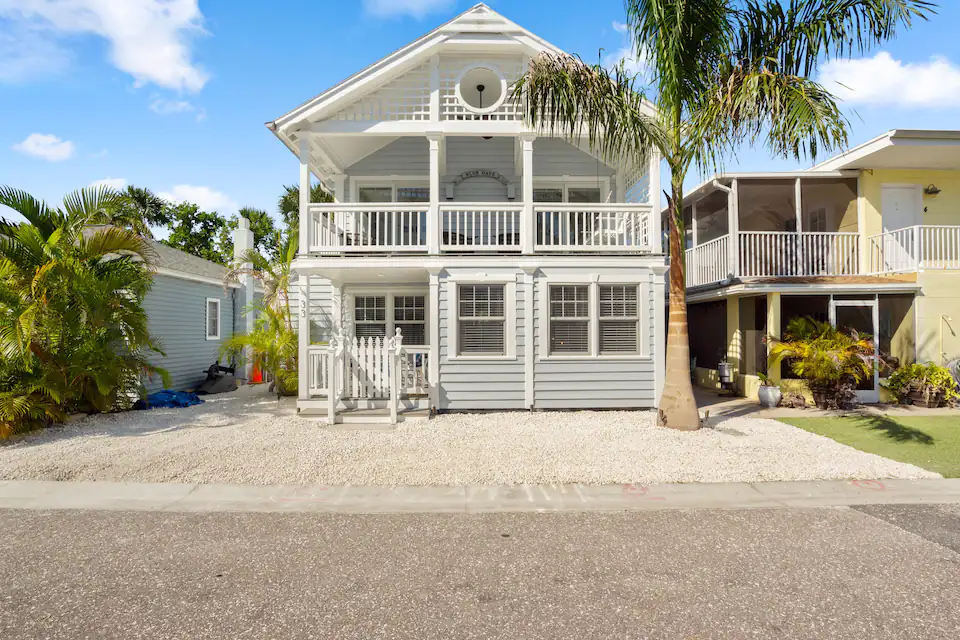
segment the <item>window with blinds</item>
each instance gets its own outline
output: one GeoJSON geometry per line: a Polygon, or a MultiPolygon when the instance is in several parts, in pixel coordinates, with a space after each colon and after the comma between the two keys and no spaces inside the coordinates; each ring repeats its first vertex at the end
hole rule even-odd
{"type": "Polygon", "coordinates": [[[599,286],[599,317],[600,351],[601,355],[612,354],[635,354],[639,352],[638,331],[638,285],[599,286]]]}
{"type": "Polygon", "coordinates": [[[357,296],[355,300],[355,317],[356,337],[386,337],[386,299],[382,296],[357,296]]]}
{"type": "Polygon", "coordinates": [[[458,291],[459,304],[458,317],[458,355],[505,355],[505,286],[501,284],[495,285],[460,285],[458,291]]]}
{"type": "Polygon", "coordinates": [[[590,354],[589,333],[590,316],[589,305],[589,287],[585,285],[555,285],[549,287],[550,295],[550,354],[581,354],[586,355],[590,354]]]}
{"type": "Polygon", "coordinates": [[[425,319],[425,296],[394,296],[394,327],[400,329],[404,345],[414,345],[421,346],[426,344],[425,319]]]}

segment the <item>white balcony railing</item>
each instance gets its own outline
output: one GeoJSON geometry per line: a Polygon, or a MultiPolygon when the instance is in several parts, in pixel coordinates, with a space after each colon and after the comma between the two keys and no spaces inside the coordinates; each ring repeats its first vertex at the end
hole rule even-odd
{"type": "Polygon", "coordinates": [[[855,275],[859,273],[859,233],[798,232],[739,232],[738,236],[739,264],[739,276],[746,277],[822,276],[836,276],[855,275]]]}
{"type": "Polygon", "coordinates": [[[910,272],[925,269],[960,269],[960,226],[934,226],[928,225],[907,227],[869,237],[869,272],[878,274],[910,272]]]}
{"type": "Polygon", "coordinates": [[[622,204],[558,204],[525,206],[521,203],[442,203],[434,215],[426,203],[310,204],[305,241],[301,241],[301,251],[319,255],[339,255],[349,253],[420,253],[424,254],[476,252],[654,252],[650,205],[622,204]],[[525,212],[533,209],[533,219],[527,218],[525,212]]]}
{"type": "Polygon", "coordinates": [[[651,234],[650,206],[644,205],[610,204],[586,204],[582,205],[553,204],[551,205],[534,205],[536,224],[535,251],[649,251],[651,247],[651,234]]]}
{"type": "Polygon", "coordinates": [[[686,287],[694,287],[723,281],[731,275],[730,236],[725,235],[686,251],[686,287]]]}
{"type": "Polygon", "coordinates": [[[422,252],[426,250],[427,220],[428,208],[426,204],[385,203],[360,205],[352,204],[310,205],[310,228],[309,249],[311,253],[338,252],[422,252]]]}
{"type": "Polygon", "coordinates": [[[441,234],[440,247],[442,251],[521,251],[521,223],[522,205],[500,204],[469,204],[465,205],[440,205],[441,234]]]}

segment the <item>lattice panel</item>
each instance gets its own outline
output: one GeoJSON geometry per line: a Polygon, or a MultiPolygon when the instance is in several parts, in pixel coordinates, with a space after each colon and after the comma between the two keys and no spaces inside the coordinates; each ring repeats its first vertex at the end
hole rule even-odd
{"type": "Polygon", "coordinates": [[[517,105],[510,97],[514,85],[525,72],[523,58],[494,57],[481,59],[465,57],[453,57],[443,56],[440,61],[440,90],[441,120],[476,120],[509,121],[521,120],[522,116],[517,105]],[[507,96],[499,108],[493,112],[484,114],[477,114],[464,106],[457,98],[456,83],[463,69],[474,64],[488,65],[501,71],[507,82],[507,96]]]}
{"type": "Polygon", "coordinates": [[[368,96],[336,113],[329,119],[336,120],[359,121],[430,121],[430,73],[428,63],[417,67],[368,96]]]}
{"type": "Polygon", "coordinates": [[[649,202],[649,175],[640,175],[638,171],[628,175],[627,178],[626,202],[642,204],[649,202]]]}

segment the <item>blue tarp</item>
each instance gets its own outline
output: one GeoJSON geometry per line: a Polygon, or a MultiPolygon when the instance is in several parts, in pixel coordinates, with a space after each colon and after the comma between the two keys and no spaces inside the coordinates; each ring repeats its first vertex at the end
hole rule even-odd
{"type": "Polygon", "coordinates": [[[146,403],[142,400],[137,402],[134,408],[140,410],[156,408],[181,408],[201,404],[205,402],[194,393],[179,391],[164,390],[147,396],[146,403]]]}

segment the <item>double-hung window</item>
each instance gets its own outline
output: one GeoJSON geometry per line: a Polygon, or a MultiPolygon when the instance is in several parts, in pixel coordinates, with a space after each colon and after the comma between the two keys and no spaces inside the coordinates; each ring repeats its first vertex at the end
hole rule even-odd
{"type": "Polygon", "coordinates": [[[571,354],[590,355],[590,320],[589,285],[554,285],[549,287],[550,295],[550,354],[571,354]]]}
{"type": "Polygon", "coordinates": [[[458,287],[458,355],[481,355],[485,356],[506,355],[505,344],[505,286],[501,284],[465,284],[458,287]]]}
{"type": "Polygon", "coordinates": [[[639,354],[638,329],[639,320],[638,309],[638,286],[629,285],[600,285],[599,290],[599,314],[600,354],[639,354]]]}
{"type": "Polygon", "coordinates": [[[386,298],[382,296],[357,296],[355,300],[355,324],[357,337],[386,337],[386,298]]]}
{"type": "Polygon", "coordinates": [[[425,296],[394,296],[394,327],[400,329],[404,345],[426,345],[425,316],[425,296]]]}
{"type": "Polygon", "coordinates": [[[208,298],[206,301],[206,341],[221,340],[220,305],[220,300],[216,298],[208,298]]]}

